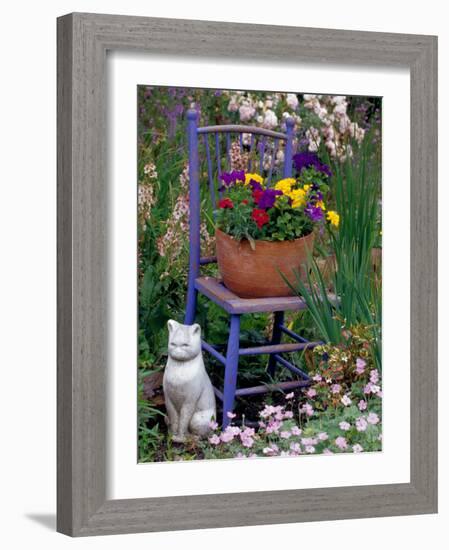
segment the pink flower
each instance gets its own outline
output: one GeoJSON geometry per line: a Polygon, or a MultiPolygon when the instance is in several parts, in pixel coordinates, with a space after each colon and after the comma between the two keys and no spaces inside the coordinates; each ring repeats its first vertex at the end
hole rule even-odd
{"type": "Polygon", "coordinates": [[[295,426],[292,427],[291,430],[292,435],[298,436],[301,435],[302,431],[299,427],[295,425],[295,426]]]}
{"type": "Polygon", "coordinates": [[[241,437],[241,441],[243,446],[249,448],[251,448],[252,447],[254,443],[254,439],[253,438],[248,436],[249,437],[241,437]]]}
{"type": "Polygon", "coordinates": [[[379,380],[379,374],[377,369],[374,369],[370,371],[370,382],[373,384],[377,384],[379,380]]]}
{"type": "Polygon", "coordinates": [[[363,448],[360,444],[356,444],[352,446],[352,449],[354,453],[358,453],[363,452],[363,448]]]}
{"type": "Polygon", "coordinates": [[[213,430],[216,430],[218,427],[218,423],[214,421],[211,420],[209,423],[209,427],[213,430]]]}
{"type": "Polygon", "coordinates": [[[364,417],[359,417],[356,421],[356,427],[357,431],[361,432],[365,431],[368,425],[368,424],[364,417]]]}
{"type": "Polygon", "coordinates": [[[322,381],[322,376],[319,374],[317,374],[312,377],[312,379],[316,382],[318,382],[322,381]]]}
{"type": "Polygon", "coordinates": [[[345,394],[341,399],[342,404],[345,406],[347,406],[351,405],[352,402],[350,398],[345,394]]]}
{"type": "Polygon", "coordinates": [[[338,448],[343,450],[347,448],[347,442],[345,438],[341,436],[340,436],[335,439],[335,444],[338,448]]]}
{"type": "Polygon", "coordinates": [[[357,374],[362,374],[364,371],[366,366],[366,362],[365,360],[361,358],[357,358],[356,363],[356,370],[357,374]]]}
{"type": "Polygon", "coordinates": [[[331,393],[336,394],[340,392],[341,390],[341,385],[339,384],[333,384],[330,388],[331,393]]]}
{"type": "Polygon", "coordinates": [[[315,447],[311,445],[309,445],[305,447],[305,451],[310,454],[315,453],[315,447]]]}
{"type": "Polygon", "coordinates": [[[345,431],[349,430],[351,426],[350,425],[348,422],[344,421],[343,421],[339,423],[339,426],[341,430],[345,431]]]}
{"type": "Polygon", "coordinates": [[[374,425],[378,423],[380,419],[379,418],[377,414],[373,412],[370,412],[367,417],[367,422],[370,424],[374,425]]]}
{"type": "Polygon", "coordinates": [[[291,411],[285,411],[284,414],[284,418],[287,419],[293,418],[293,412],[291,411]]]}
{"type": "Polygon", "coordinates": [[[213,434],[210,438],[209,436],[209,442],[214,445],[218,445],[220,442],[220,438],[217,434],[213,434]]]}
{"type": "Polygon", "coordinates": [[[306,414],[308,416],[312,416],[314,413],[314,409],[308,402],[301,407],[301,412],[306,414]]]}
{"type": "Polygon", "coordinates": [[[231,412],[227,412],[227,417],[230,419],[232,419],[236,417],[236,414],[235,414],[231,412]]]}
{"type": "Polygon", "coordinates": [[[376,394],[381,391],[379,386],[374,384],[371,382],[369,382],[364,388],[364,393],[367,394],[371,394],[369,393],[376,394]]]}
{"type": "Polygon", "coordinates": [[[240,428],[231,426],[229,426],[220,434],[220,438],[222,442],[227,443],[233,440],[234,436],[238,434],[240,432],[240,428]]]}
{"type": "Polygon", "coordinates": [[[276,420],[271,420],[273,421],[270,421],[266,428],[266,433],[270,434],[271,433],[278,433],[279,430],[281,426],[281,422],[276,420]]]}
{"type": "Polygon", "coordinates": [[[319,432],[317,436],[320,441],[324,441],[328,439],[329,436],[328,435],[326,432],[319,432]]]}
{"type": "Polygon", "coordinates": [[[301,440],[301,444],[304,446],[316,445],[318,442],[319,441],[315,438],[302,438],[301,440]]]}
{"type": "Polygon", "coordinates": [[[292,435],[290,431],[281,431],[279,435],[280,435],[281,438],[285,439],[289,439],[291,436],[292,435]]]}
{"type": "Polygon", "coordinates": [[[366,410],[367,406],[367,402],[364,400],[360,400],[358,404],[358,407],[360,411],[362,411],[366,410]]]}
{"type": "Polygon", "coordinates": [[[264,448],[262,452],[271,456],[278,453],[279,449],[277,445],[273,443],[266,447],[264,448]]]}
{"type": "Polygon", "coordinates": [[[309,388],[306,393],[306,394],[308,398],[312,398],[316,396],[317,394],[316,390],[313,388],[309,388]]]}
{"type": "Polygon", "coordinates": [[[325,448],[327,449],[324,449],[322,454],[327,455],[332,455],[334,454],[329,448],[325,448]]]}
{"type": "Polygon", "coordinates": [[[295,442],[296,443],[291,443],[290,447],[291,451],[295,452],[296,453],[301,453],[301,447],[299,443],[295,442]]]}
{"type": "Polygon", "coordinates": [[[285,399],[289,400],[293,398],[294,396],[294,392],[290,392],[292,393],[289,393],[285,395],[285,399]]]}

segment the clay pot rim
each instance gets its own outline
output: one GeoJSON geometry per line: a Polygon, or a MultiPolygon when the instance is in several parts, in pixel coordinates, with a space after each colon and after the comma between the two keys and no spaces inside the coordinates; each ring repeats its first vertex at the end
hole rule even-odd
{"type": "MultiPolygon", "coordinates": [[[[314,230],[307,234],[292,240],[282,240],[284,241],[276,240],[253,239],[256,244],[259,243],[263,245],[266,244],[271,245],[275,244],[282,245],[286,245],[297,242],[302,239],[306,239],[314,235],[314,230]]],[[[251,243],[248,239],[244,238],[239,242],[235,237],[226,233],[217,227],[215,230],[216,234],[219,233],[224,236],[232,240],[237,244],[241,244],[245,242],[249,244],[251,243]]]]}

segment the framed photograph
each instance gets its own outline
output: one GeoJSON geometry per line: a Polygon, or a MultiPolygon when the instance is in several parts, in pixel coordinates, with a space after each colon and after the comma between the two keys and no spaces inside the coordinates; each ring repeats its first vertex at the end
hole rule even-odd
{"type": "Polygon", "coordinates": [[[69,14],[58,19],[58,531],[73,536],[220,527],[428,513],[437,512],[437,37],[89,14],[69,14]]]}

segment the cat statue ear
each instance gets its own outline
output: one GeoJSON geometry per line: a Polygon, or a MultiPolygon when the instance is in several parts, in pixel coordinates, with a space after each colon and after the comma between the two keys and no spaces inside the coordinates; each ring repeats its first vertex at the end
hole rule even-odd
{"type": "Polygon", "coordinates": [[[167,325],[169,332],[169,333],[173,333],[176,328],[178,328],[179,324],[177,321],[170,319],[169,321],[168,319],[167,325]]]}
{"type": "Polygon", "coordinates": [[[201,349],[201,328],[199,324],[189,325],[184,325],[170,319],[167,323],[169,334],[167,365],[164,372],[163,387],[170,431],[174,442],[184,442],[189,435],[197,437],[206,437],[210,431],[210,422],[216,418],[216,406],[214,390],[204,365],[201,349]]]}

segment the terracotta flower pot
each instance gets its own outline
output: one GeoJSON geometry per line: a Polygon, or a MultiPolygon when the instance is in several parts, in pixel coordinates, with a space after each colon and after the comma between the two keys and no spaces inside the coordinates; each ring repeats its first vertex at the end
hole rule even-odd
{"type": "Polygon", "coordinates": [[[295,280],[294,269],[304,277],[308,251],[312,252],[314,241],[314,233],[292,241],[267,241],[259,240],[255,241],[255,251],[247,240],[238,241],[217,229],[216,234],[216,247],[218,266],[225,286],[240,297],[247,298],[289,296],[294,294],[284,281],[280,272],[293,284],[295,280]]]}

